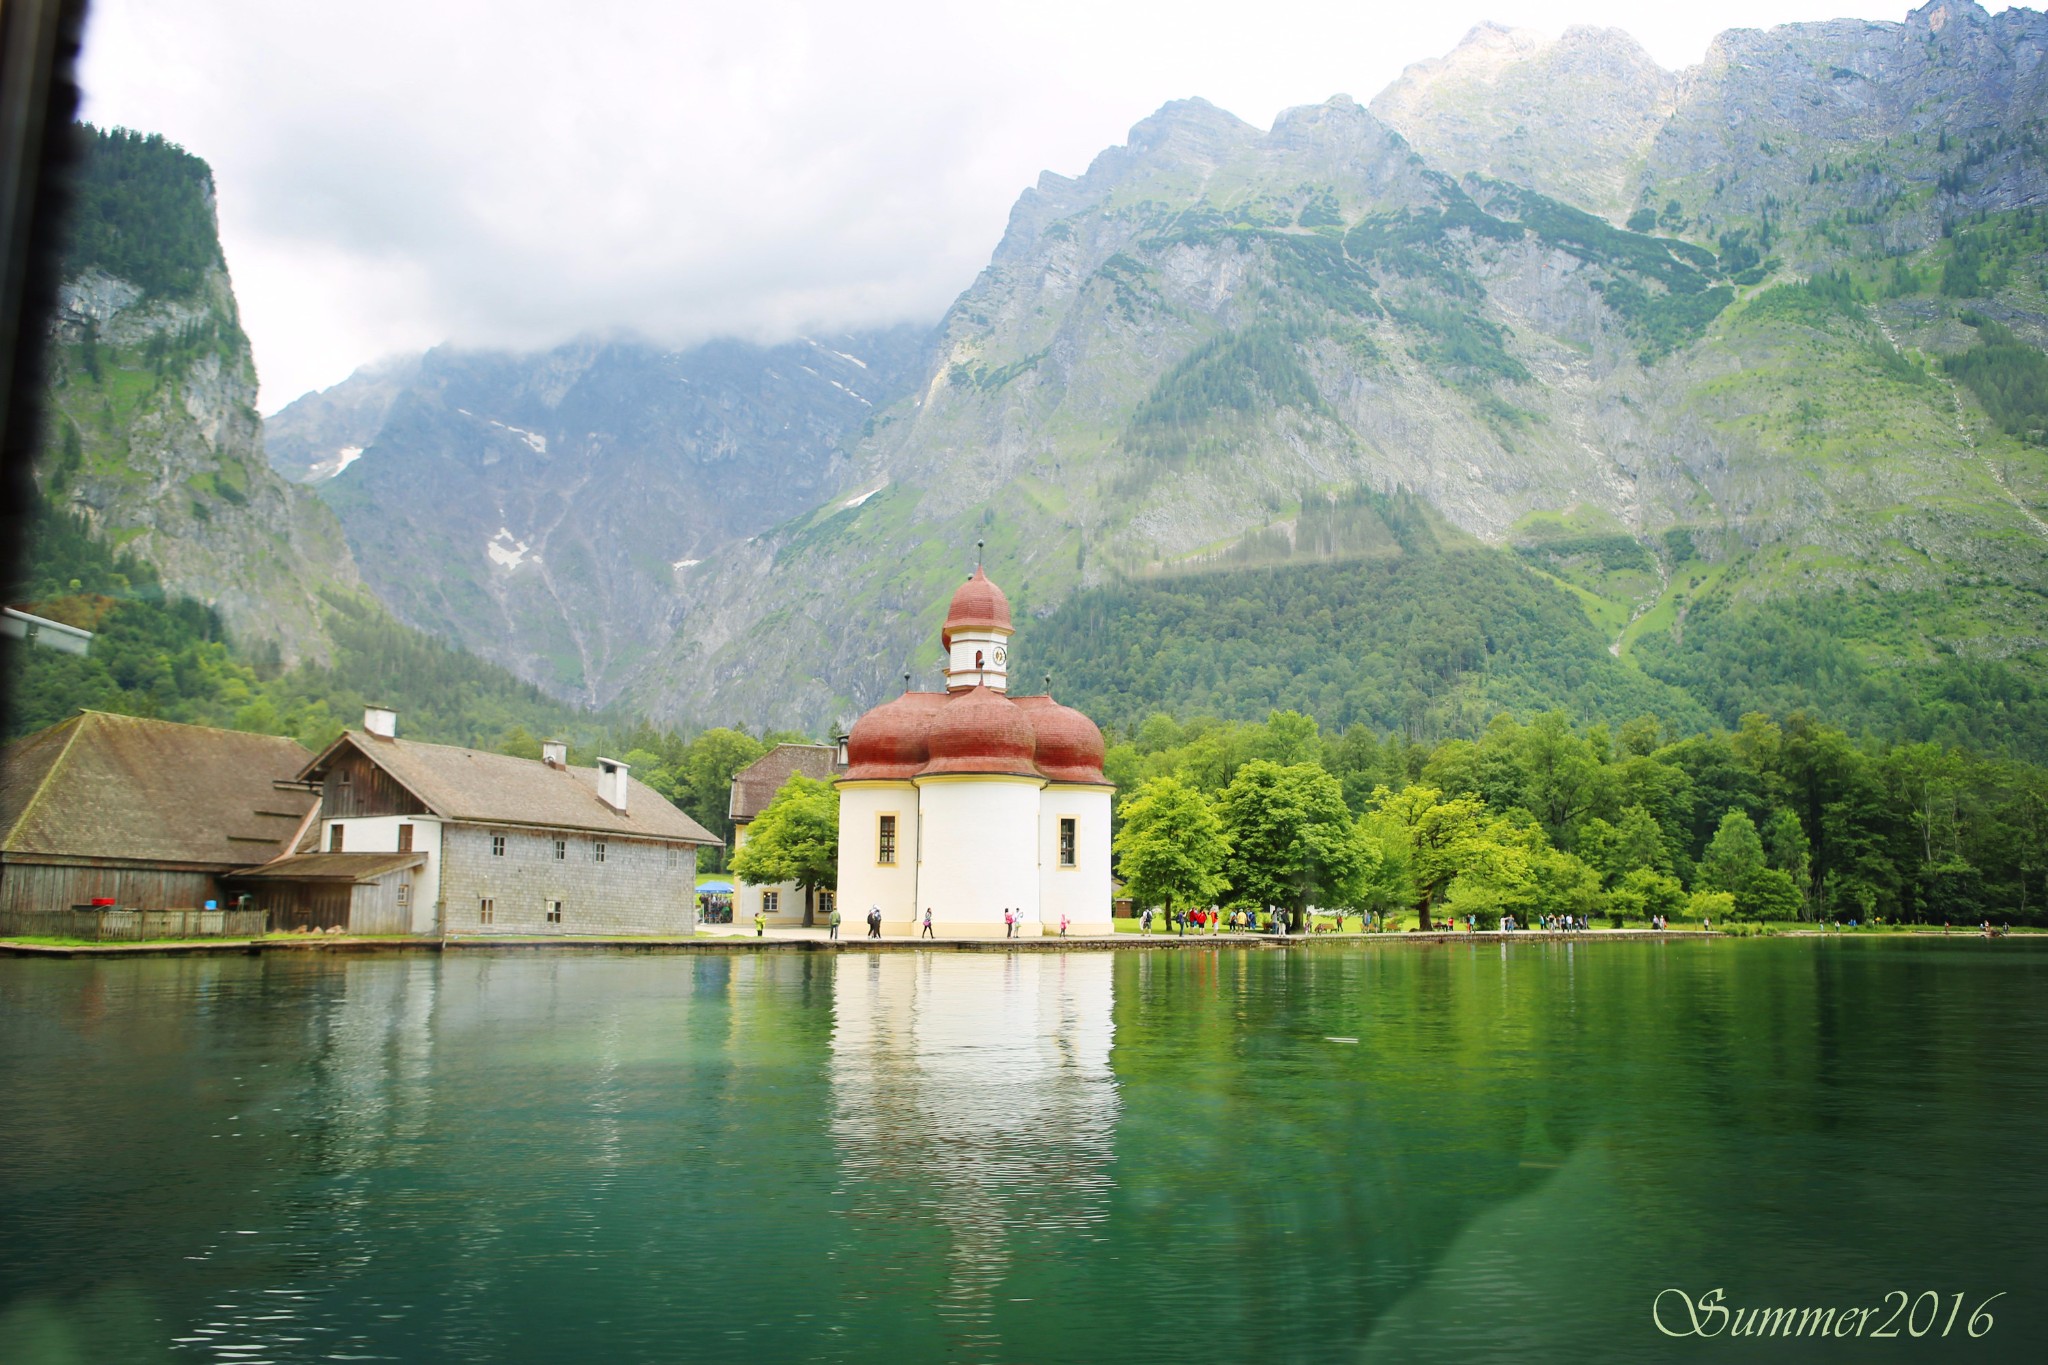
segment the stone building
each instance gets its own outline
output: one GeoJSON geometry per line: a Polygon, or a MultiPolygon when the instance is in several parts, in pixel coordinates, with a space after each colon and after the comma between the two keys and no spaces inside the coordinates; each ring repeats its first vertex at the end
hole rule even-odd
{"type": "Polygon", "coordinates": [[[946,692],[909,692],[864,714],[848,733],[848,769],[840,779],[838,895],[846,916],[857,922],[872,906],[881,908],[885,933],[915,933],[929,907],[936,933],[947,936],[1001,936],[1006,911],[1019,916],[1021,936],[1057,933],[1064,919],[1071,933],[1111,933],[1111,784],[1103,773],[1104,739],[1092,720],[1046,695],[1014,697],[1007,694],[1011,613],[1003,592],[978,568],[951,600],[940,640],[946,655],[946,692]]]}
{"type": "Polygon", "coordinates": [[[302,769],[301,777],[319,788],[317,831],[308,840],[314,849],[243,883],[278,920],[328,927],[309,918],[308,907],[324,903],[327,917],[342,912],[332,886],[345,873],[351,880],[350,903],[384,906],[401,915],[405,933],[449,935],[690,935],[696,931],[695,876],[698,849],[720,841],[610,758],[588,768],[567,766],[565,745],[550,741],[541,760],[397,739],[395,714],[372,707],[361,731],[348,731],[302,769]]]}
{"type": "MultiPolygon", "coordinates": [[[[750,825],[792,775],[801,774],[817,781],[829,781],[847,769],[842,749],[820,745],[782,743],[735,773],[730,790],[728,814],[734,825],[734,852],[745,845],[750,825]]],[[[795,883],[763,884],[735,882],[733,923],[750,927],[755,913],[761,913],[769,925],[795,926],[825,922],[834,904],[834,892],[825,888],[810,897],[795,883]]]]}

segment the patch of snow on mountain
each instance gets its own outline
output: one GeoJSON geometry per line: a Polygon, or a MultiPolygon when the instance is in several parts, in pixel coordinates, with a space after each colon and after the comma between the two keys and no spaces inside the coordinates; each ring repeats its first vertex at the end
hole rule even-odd
{"type": "Polygon", "coordinates": [[[496,564],[508,570],[516,570],[530,558],[537,562],[540,556],[530,554],[529,546],[515,537],[508,528],[502,527],[486,545],[487,556],[496,564]]]}

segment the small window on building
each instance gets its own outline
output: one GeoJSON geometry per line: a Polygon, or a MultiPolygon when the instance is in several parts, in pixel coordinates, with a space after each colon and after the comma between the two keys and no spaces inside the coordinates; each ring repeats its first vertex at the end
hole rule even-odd
{"type": "Polygon", "coordinates": [[[545,919],[547,923],[559,925],[563,922],[563,902],[559,900],[549,900],[547,904],[545,919]]]}
{"type": "Polygon", "coordinates": [[[506,852],[506,836],[493,834],[491,838],[491,852],[493,857],[504,857],[506,852]]]}
{"type": "Polygon", "coordinates": [[[1058,834],[1058,860],[1061,867],[1076,867],[1077,845],[1077,820],[1072,817],[1063,817],[1059,819],[1058,834]]]}
{"type": "Polygon", "coordinates": [[[834,891],[827,889],[820,889],[817,894],[819,912],[826,915],[831,913],[836,903],[836,895],[834,891]]]}
{"type": "Polygon", "coordinates": [[[479,904],[479,923],[484,924],[490,924],[494,922],[494,902],[488,898],[482,898],[479,904]]]}
{"type": "Polygon", "coordinates": [[[344,826],[338,822],[330,825],[329,829],[328,852],[333,853],[341,853],[344,849],[344,826]]]}
{"type": "Polygon", "coordinates": [[[409,908],[411,888],[410,884],[401,882],[397,888],[397,904],[400,909],[409,908]]]}
{"type": "Polygon", "coordinates": [[[593,841],[593,861],[599,863],[605,862],[607,857],[607,845],[604,840],[593,841]]]}
{"type": "Polygon", "coordinates": [[[897,829],[897,817],[892,814],[885,814],[878,817],[878,864],[893,865],[896,861],[897,829]]]}
{"type": "Polygon", "coordinates": [[[553,842],[555,861],[566,861],[567,842],[565,838],[556,838],[553,842]]]}
{"type": "Polygon", "coordinates": [[[761,893],[761,909],[764,914],[774,914],[778,912],[779,902],[779,891],[768,890],[761,893]]]}
{"type": "Polygon", "coordinates": [[[671,845],[665,847],[665,862],[668,870],[675,870],[679,868],[681,863],[680,850],[675,846],[671,845]]]}
{"type": "Polygon", "coordinates": [[[408,853],[414,851],[414,825],[407,823],[401,823],[397,830],[397,852],[408,853]]]}

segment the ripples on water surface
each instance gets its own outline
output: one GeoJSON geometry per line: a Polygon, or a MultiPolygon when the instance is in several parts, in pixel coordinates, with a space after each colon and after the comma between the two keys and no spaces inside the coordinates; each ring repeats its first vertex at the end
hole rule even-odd
{"type": "Polygon", "coordinates": [[[1054,954],[488,955],[0,963],[0,1362],[1252,1360],[2047,1359],[2048,1199],[2048,943],[1960,940],[1470,945],[1054,954]],[[1650,1327],[1649,1301],[1661,1287],[1724,1288],[1737,1305],[1876,1305],[1892,1289],[2001,1298],[1989,1337],[1842,1343],[1667,1342],[1650,1327]]]}

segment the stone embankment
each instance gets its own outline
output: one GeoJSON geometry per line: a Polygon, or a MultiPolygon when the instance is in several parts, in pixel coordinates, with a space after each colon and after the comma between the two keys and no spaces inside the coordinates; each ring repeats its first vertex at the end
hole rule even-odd
{"type": "Polygon", "coordinates": [[[634,953],[809,952],[911,951],[1030,952],[1145,950],[1192,950],[1221,947],[1267,950],[1500,941],[1595,942],[1694,939],[1722,936],[1694,930],[1598,930],[1580,933],[1517,931],[1512,933],[1447,931],[1279,937],[1271,934],[1135,934],[1011,939],[827,938],[822,930],[779,930],[766,936],[562,938],[472,937],[451,939],[309,936],[88,944],[55,944],[0,939],[0,956],[70,958],[220,956],[322,953],[352,954],[495,951],[610,951],[634,953]]]}

